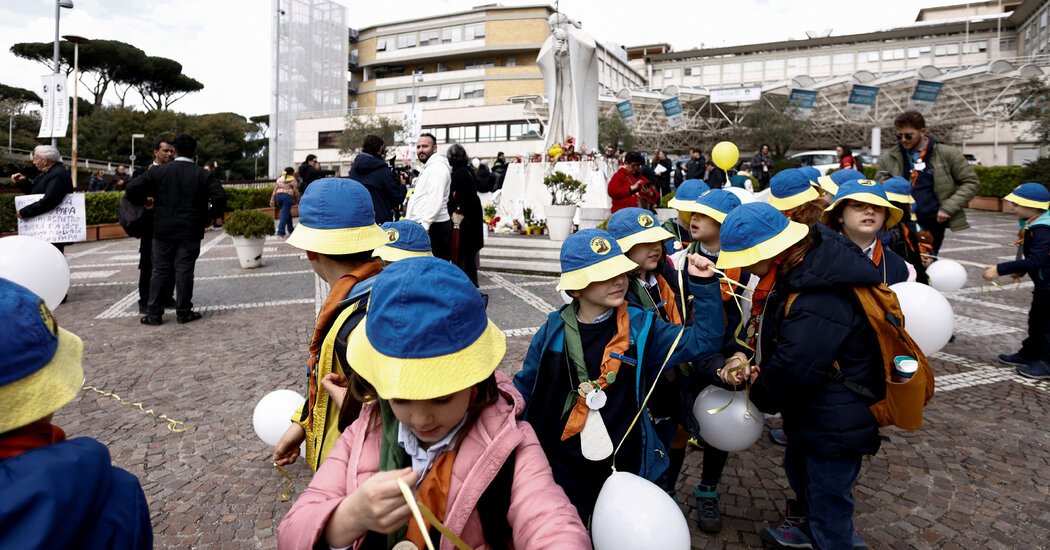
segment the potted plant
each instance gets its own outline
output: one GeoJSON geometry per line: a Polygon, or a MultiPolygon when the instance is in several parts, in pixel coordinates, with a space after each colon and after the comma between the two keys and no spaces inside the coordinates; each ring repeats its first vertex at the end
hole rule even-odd
{"type": "Polygon", "coordinates": [[[262,265],[261,259],[265,242],[265,237],[275,233],[274,222],[272,216],[257,210],[237,210],[230,214],[224,225],[225,232],[230,235],[236,248],[241,267],[247,269],[258,267],[262,265]]]}
{"type": "Polygon", "coordinates": [[[543,183],[552,196],[552,205],[546,207],[546,216],[550,239],[556,241],[562,241],[571,234],[576,207],[582,196],[585,189],[584,183],[560,171],[556,171],[544,177],[543,183]]]}

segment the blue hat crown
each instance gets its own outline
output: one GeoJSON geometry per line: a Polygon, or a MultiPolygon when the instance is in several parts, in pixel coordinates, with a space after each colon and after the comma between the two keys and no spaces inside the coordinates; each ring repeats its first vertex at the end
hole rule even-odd
{"type": "Polygon", "coordinates": [[[393,263],[376,276],[372,289],[365,326],[368,341],[379,352],[386,356],[407,359],[432,358],[451,354],[466,348],[480,337],[489,323],[481,295],[461,269],[445,260],[426,256],[406,259],[393,263]]]}
{"type": "Polygon", "coordinates": [[[1014,189],[1012,193],[1018,197],[1037,202],[1046,202],[1050,201],[1050,191],[1041,183],[1030,182],[1022,184],[1014,189]]]}
{"type": "Polygon", "coordinates": [[[389,241],[387,246],[413,252],[431,252],[431,242],[428,234],[424,228],[417,222],[410,220],[400,220],[398,221],[384,223],[381,227],[387,234],[389,241]]]}
{"type": "Polygon", "coordinates": [[[622,250],[613,236],[608,232],[596,229],[583,229],[568,237],[563,243],[560,254],[561,271],[565,273],[585,268],[603,261],[623,254],[622,250]]]}
{"type": "Polygon", "coordinates": [[[24,287],[6,279],[0,279],[0,311],[4,311],[0,336],[0,348],[3,352],[0,356],[0,386],[15,382],[35,373],[44,367],[51,361],[58,349],[58,326],[53,315],[41,298],[24,287]]]}
{"type": "Polygon", "coordinates": [[[818,169],[811,166],[804,166],[797,169],[800,171],[812,182],[816,182],[822,174],[818,169]]]}
{"type": "Polygon", "coordinates": [[[713,189],[701,194],[696,201],[698,203],[727,214],[732,210],[741,205],[741,201],[734,193],[720,189],[713,189]]]}
{"type": "Polygon", "coordinates": [[[872,180],[862,179],[857,179],[845,182],[840,186],[836,196],[836,201],[850,198],[850,195],[863,194],[873,194],[887,201],[886,191],[881,184],[872,180]]]}
{"type": "Polygon", "coordinates": [[[770,191],[773,196],[779,198],[786,198],[794,196],[804,192],[812,187],[810,181],[803,171],[796,169],[787,169],[779,172],[772,177],[770,181],[770,191]]]}
{"type": "Polygon", "coordinates": [[[882,182],[882,186],[886,193],[890,193],[900,195],[911,195],[912,189],[908,180],[898,176],[894,176],[882,182]]]}
{"type": "Polygon", "coordinates": [[[842,169],[834,172],[829,176],[836,185],[841,185],[847,181],[865,179],[866,177],[862,172],[852,169],[842,169]]]}
{"type": "Polygon", "coordinates": [[[618,211],[611,216],[607,225],[609,234],[616,239],[620,239],[655,227],[659,227],[659,223],[653,214],[648,210],[641,208],[625,208],[618,211]]]}
{"type": "Polygon", "coordinates": [[[741,205],[728,214],[721,227],[720,236],[720,243],[722,251],[739,251],[751,248],[776,236],[789,227],[789,221],[784,214],[768,203],[756,202],[741,205]]]}
{"type": "Polygon", "coordinates": [[[305,191],[299,204],[300,223],[309,228],[318,230],[359,228],[375,225],[375,214],[371,196],[364,186],[355,180],[343,178],[322,178],[311,183],[305,191]]]}
{"type": "Polygon", "coordinates": [[[677,188],[674,199],[681,201],[694,201],[704,192],[711,188],[703,181],[698,179],[690,179],[683,182],[677,188]]]}

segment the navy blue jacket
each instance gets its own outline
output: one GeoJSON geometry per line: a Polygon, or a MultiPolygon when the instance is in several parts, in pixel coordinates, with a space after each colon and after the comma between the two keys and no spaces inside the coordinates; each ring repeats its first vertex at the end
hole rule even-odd
{"type": "Polygon", "coordinates": [[[817,242],[800,263],[788,272],[780,275],[766,303],[761,324],[757,362],[762,368],[751,391],[751,400],[766,413],[782,413],[790,444],[807,454],[829,459],[853,458],[877,452],[880,442],[877,423],[869,408],[875,402],[858,395],[830,377],[836,361],[847,378],[870,389],[879,401],[885,396],[884,368],[878,342],[852,287],[881,284],[883,275],[863,252],[844,237],[818,223],[811,231],[817,242]],[[784,313],[786,298],[797,291],[797,295],[786,317],[784,313]]]}
{"type": "Polygon", "coordinates": [[[905,260],[888,247],[884,247],[882,264],[876,266],[882,275],[884,284],[891,285],[901,282],[906,282],[909,276],[905,260]]]}
{"type": "Polygon", "coordinates": [[[361,153],[356,156],[348,174],[348,178],[359,182],[367,189],[371,196],[375,213],[375,222],[380,225],[387,222],[393,221],[393,212],[396,207],[400,206],[404,199],[407,191],[405,186],[401,185],[389,165],[380,158],[367,153],[361,153]]]}
{"type": "Polygon", "coordinates": [[[1050,213],[1044,213],[1035,220],[1025,225],[1021,252],[1024,258],[1018,260],[1001,263],[997,265],[997,270],[1000,275],[1007,275],[1021,273],[1026,273],[1031,277],[1036,291],[1043,291],[1050,290],[1050,213]]]}
{"type": "Polygon", "coordinates": [[[31,218],[51,211],[63,201],[66,195],[73,192],[73,186],[70,174],[66,167],[61,163],[56,163],[46,171],[41,173],[31,180],[27,180],[21,184],[21,190],[27,194],[43,194],[44,196],[38,201],[22,208],[19,212],[22,218],[31,218]]]}
{"type": "Polygon", "coordinates": [[[152,548],[153,538],[148,505],[138,480],[128,472],[111,465],[109,451],[104,445],[91,438],[75,438],[29,451],[23,454],[0,461],[0,543],[0,549],[107,549],[118,548],[131,550],[152,548]]]}

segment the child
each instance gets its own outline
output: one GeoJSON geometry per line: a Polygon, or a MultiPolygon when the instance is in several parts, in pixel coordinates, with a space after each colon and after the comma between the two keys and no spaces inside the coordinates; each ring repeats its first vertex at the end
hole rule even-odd
{"type": "Polygon", "coordinates": [[[864,174],[856,170],[847,168],[838,170],[828,175],[822,176],[817,179],[817,184],[823,192],[826,203],[829,206],[833,202],[838,191],[839,186],[848,181],[866,179],[864,174]]]}
{"type": "MultiPolygon", "coordinates": [[[[786,473],[797,500],[789,503],[788,518],[781,527],[764,529],[760,534],[763,542],[772,547],[852,548],[864,545],[853,529],[852,487],[860,472],[863,454],[875,455],[880,445],[878,425],[869,407],[885,396],[884,368],[877,340],[860,304],[849,290],[852,286],[879,285],[883,278],[872,262],[846,238],[821,224],[810,227],[788,220],[767,203],[741,205],[729,213],[721,227],[719,269],[743,268],[762,279],[753,296],[749,344],[756,352],[753,364],[762,367],[751,387],[750,397],[754,404],[768,414],[781,413],[789,437],[784,462],[786,473]],[[836,372],[869,390],[874,399],[853,392],[831,375],[836,372]],[[787,298],[797,295],[785,316],[787,298]]],[[[720,375],[726,383],[740,383],[752,376],[750,365],[740,370],[721,369],[720,375]]]]}
{"type": "Polygon", "coordinates": [[[532,341],[522,369],[513,380],[528,404],[522,416],[536,429],[556,479],[587,522],[600,490],[614,463],[617,470],[635,473],[656,483],[668,468],[666,453],[647,414],[642,414],[633,430],[627,431],[652,383],[662,370],[715,352],[721,344],[722,330],[718,286],[709,261],[695,255],[689,258],[689,291],[693,297],[693,322],[682,328],[657,319],[654,313],[628,306],[624,299],[628,287],[626,274],[637,268],[607,231],[584,229],[566,239],[561,250],[562,273],[557,289],[566,291],[574,302],[551,314],[532,341]],[[613,447],[626,437],[620,453],[613,457],[613,447]]]}
{"type": "Polygon", "coordinates": [[[370,195],[362,185],[351,179],[325,178],[312,182],[305,191],[299,206],[300,222],[286,242],[305,251],[315,273],[332,287],[316,321],[309,349],[307,402],[293,415],[292,423],[274,448],[273,459],[278,465],[289,465],[299,457],[301,443],[306,442],[306,462],[315,471],[328,454],[340,433],[337,423],[338,405],[329,398],[333,382],[337,384],[347,376],[348,369],[344,361],[347,335],[364,314],[371,283],[361,284],[380,272],[380,263],[372,258],[373,250],[389,243],[389,237],[374,221],[374,212],[370,195]]]}
{"type": "Polygon", "coordinates": [[[154,545],[147,501],[139,482],[132,474],[111,464],[109,451],[102,443],[87,437],[67,439],[63,430],[51,423],[54,413],[77,397],[84,382],[82,365],[83,343],[77,336],[59,327],[53,314],[39,297],[23,287],[5,279],[0,279],[0,349],[4,349],[0,361],[0,476],[3,498],[0,502],[0,548],[104,548],[149,549],[154,545]]]}
{"type": "Polygon", "coordinates": [[[387,233],[388,243],[375,249],[373,257],[379,257],[385,265],[396,261],[413,257],[432,256],[430,237],[424,228],[417,222],[408,219],[385,223],[380,227],[387,233]]]}
{"type": "Polygon", "coordinates": [[[684,249],[691,241],[689,228],[690,222],[690,213],[681,209],[684,204],[692,203],[702,193],[709,189],[706,183],[698,179],[691,179],[684,182],[677,188],[674,198],[668,202],[668,207],[678,210],[677,219],[666,221],[662,227],[675,236],[674,240],[668,241],[665,247],[667,255],[674,254],[684,249]]]}
{"type": "Polygon", "coordinates": [[[914,220],[915,216],[911,211],[914,200],[911,195],[911,184],[902,177],[892,177],[883,181],[883,187],[890,204],[904,211],[904,217],[897,225],[883,232],[882,237],[883,244],[900,256],[915,269],[917,282],[928,285],[928,279],[925,268],[933,260],[928,256],[933,248],[920,240],[920,231],[914,220]]]}
{"type": "MultiPolygon", "coordinates": [[[[307,549],[321,547],[393,548],[424,548],[424,540],[395,481],[400,478],[416,488],[417,498],[471,548],[590,548],[587,532],[561,488],[555,482],[532,427],[514,418],[525,406],[506,375],[496,370],[506,351],[505,335],[487,318],[480,294],[462,271],[447,261],[424,256],[397,261],[376,278],[367,317],[350,337],[348,359],[354,366],[341,416],[353,419],[309,485],[288,512],[278,530],[279,549],[307,549]]],[[[440,548],[452,549],[451,543],[443,537],[440,548]]]]}
{"type": "Polygon", "coordinates": [[[1028,319],[1028,335],[1018,353],[998,355],[999,362],[1016,367],[1019,375],[1038,380],[1050,380],[1050,214],[1046,213],[1050,205],[1050,193],[1044,185],[1037,183],[1025,183],[1015,189],[1003,199],[1014,205],[1020,227],[1016,260],[988,267],[982,277],[990,281],[1005,274],[1020,277],[1024,272],[1029,275],[1034,284],[1033,297],[1028,319]]]}
{"type": "Polygon", "coordinates": [[[825,205],[818,188],[814,187],[805,173],[799,169],[787,169],[779,172],[770,179],[770,194],[768,202],[783,213],[787,217],[792,220],[807,225],[812,225],[818,222],[823,211],[825,205]]]}
{"type": "Polygon", "coordinates": [[[903,218],[903,211],[888,202],[885,192],[880,184],[871,180],[854,180],[845,183],[840,187],[832,205],[827,208],[822,220],[829,228],[845,236],[871,260],[883,275],[883,282],[888,285],[909,281],[915,281],[916,275],[915,269],[894,252],[883,246],[878,233],[894,226],[903,218]]]}

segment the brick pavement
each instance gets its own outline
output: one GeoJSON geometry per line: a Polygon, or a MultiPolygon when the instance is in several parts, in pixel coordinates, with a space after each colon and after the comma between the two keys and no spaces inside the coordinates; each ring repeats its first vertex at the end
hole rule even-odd
{"type": "MultiPolygon", "coordinates": [[[[83,392],[54,419],[70,436],[89,435],[109,445],[114,462],[139,477],[149,500],[158,548],[275,548],[275,528],[291,504],[277,502],[281,479],[268,460],[270,450],[253,434],[251,412],[261,395],[282,387],[301,391],[303,362],[314,315],[315,280],[300,252],[276,240],[268,242],[263,268],[244,272],[238,266],[230,240],[218,232],[208,232],[197,272],[195,303],[205,312],[202,321],[178,326],[171,311],[161,327],[140,326],[134,301],[137,240],[84,243],[67,247],[74,279],[69,301],[55,312],[61,324],[84,338],[87,383],[197,427],[188,433],[169,433],[164,422],[92,392],[83,392]]],[[[994,363],[996,353],[1015,350],[1023,337],[1030,290],[1025,287],[981,287],[978,266],[1012,255],[1015,223],[1008,214],[969,213],[974,230],[949,235],[942,256],[968,262],[969,286],[949,297],[958,318],[956,340],[932,360],[941,385],[920,433],[889,430],[880,455],[867,459],[855,492],[858,501],[857,528],[872,547],[961,548],[1050,548],[1050,483],[1050,436],[1044,420],[1050,407],[1050,384],[1027,381],[994,363]]],[[[757,529],[778,519],[788,491],[780,466],[782,450],[762,439],[753,449],[732,455],[721,485],[725,527],[717,537],[697,532],[691,488],[698,480],[701,451],[689,451],[679,494],[693,533],[693,548],[758,548],[757,529]]],[[[551,278],[483,272],[482,287],[491,296],[490,313],[497,324],[511,334],[502,370],[516,372],[535,328],[544,321],[547,308],[561,304],[551,278]]],[[[308,484],[309,472],[301,463],[288,469],[298,490],[308,484]]]]}

